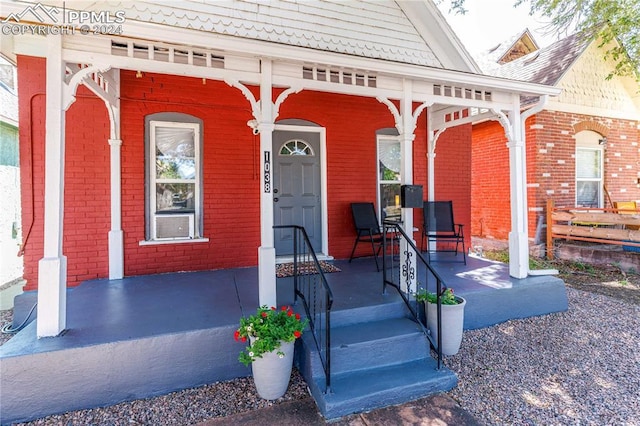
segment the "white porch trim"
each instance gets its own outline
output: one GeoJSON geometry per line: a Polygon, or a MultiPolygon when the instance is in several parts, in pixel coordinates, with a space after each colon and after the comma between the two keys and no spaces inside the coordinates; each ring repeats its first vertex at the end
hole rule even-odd
{"type": "Polygon", "coordinates": [[[46,82],[46,125],[45,148],[45,183],[44,206],[44,257],[39,261],[38,277],[37,338],[57,336],[66,328],[66,321],[67,260],[62,251],[63,237],[64,197],[65,116],[63,105],[64,91],[65,65],[62,59],[62,37],[47,37],[46,82]]]}
{"type": "Polygon", "coordinates": [[[272,60],[262,60],[261,67],[260,98],[259,104],[252,104],[254,116],[258,122],[258,127],[260,138],[260,163],[262,172],[261,177],[260,217],[261,229],[261,245],[258,250],[259,300],[260,305],[277,306],[276,289],[276,254],[273,229],[274,219],[272,170],[273,162],[272,142],[273,138],[274,123],[272,93],[272,60]]]}

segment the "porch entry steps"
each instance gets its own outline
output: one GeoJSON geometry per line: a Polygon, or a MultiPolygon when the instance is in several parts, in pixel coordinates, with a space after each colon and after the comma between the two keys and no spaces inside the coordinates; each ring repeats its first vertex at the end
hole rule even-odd
{"type": "Polygon", "coordinates": [[[350,414],[402,403],[452,389],[457,383],[457,376],[444,366],[438,371],[436,360],[430,356],[429,343],[418,325],[408,317],[402,302],[374,305],[340,311],[340,315],[332,316],[331,343],[331,385],[329,393],[325,393],[325,378],[312,337],[304,334],[296,353],[296,365],[306,380],[320,412],[327,419],[334,419],[350,414]]]}

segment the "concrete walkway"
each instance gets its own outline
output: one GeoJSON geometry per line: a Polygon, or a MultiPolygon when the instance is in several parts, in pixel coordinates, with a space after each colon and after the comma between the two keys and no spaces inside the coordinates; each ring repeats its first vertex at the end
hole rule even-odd
{"type": "Polygon", "coordinates": [[[318,426],[328,424],[338,426],[359,426],[420,425],[437,425],[480,426],[479,422],[447,395],[439,394],[400,405],[380,409],[365,413],[355,414],[328,422],[320,415],[312,398],[288,402],[267,408],[209,420],[198,425],[203,426],[261,425],[270,424],[277,424],[281,426],[318,426]]]}

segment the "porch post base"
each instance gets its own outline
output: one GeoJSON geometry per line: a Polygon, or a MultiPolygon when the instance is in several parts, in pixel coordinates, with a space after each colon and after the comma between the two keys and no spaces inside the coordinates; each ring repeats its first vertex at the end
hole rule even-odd
{"type": "Polygon", "coordinates": [[[66,328],[66,291],[67,261],[66,256],[51,258],[43,258],[39,261],[38,270],[37,321],[37,338],[58,336],[66,328]]]}
{"type": "Polygon", "coordinates": [[[108,235],[109,247],[109,279],[119,279],[123,278],[123,230],[111,230],[108,235]]]}
{"type": "Polygon", "coordinates": [[[276,282],[276,273],[275,269],[276,259],[276,251],[274,247],[259,247],[258,252],[259,299],[260,306],[265,305],[269,307],[277,305],[276,282]]]}
{"type": "Polygon", "coordinates": [[[509,273],[511,277],[520,279],[528,277],[529,265],[529,255],[528,238],[525,233],[510,232],[509,237],[509,273]]]}

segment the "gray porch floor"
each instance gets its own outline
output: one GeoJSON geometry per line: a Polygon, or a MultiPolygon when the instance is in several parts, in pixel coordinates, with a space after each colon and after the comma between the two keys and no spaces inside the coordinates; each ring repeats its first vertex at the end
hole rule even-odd
{"type": "MultiPolygon", "coordinates": [[[[67,301],[67,330],[61,337],[36,339],[35,320],[0,348],[1,380],[3,407],[0,423],[40,417],[44,415],[161,394],[183,388],[249,375],[251,370],[237,362],[237,355],[243,346],[233,341],[233,333],[241,316],[253,313],[258,305],[257,267],[237,269],[128,277],[120,280],[91,280],[69,291],[67,301]]],[[[508,277],[508,266],[471,257],[466,264],[433,262],[437,271],[457,294],[466,298],[465,329],[478,328],[513,319],[567,310],[564,282],[553,276],[533,276],[519,280],[508,277]]],[[[391,287],[382,295],[382,272],[377,272],[372,258],[359,258],[350,263],[343,260],[333,262],[343,271],[326,275],[334,295],[334,311],[395,302],[400,298],[391,287]]],[[[35,299],[35,293],[26,293],[16,300],[16,322],[25,316],[35,299]]],[[[291,279],[278,279],[278,305],[292,303],[291,279]]],[[[418,272],[418,279],[425,279],[424,272],[418,272]]]]}

